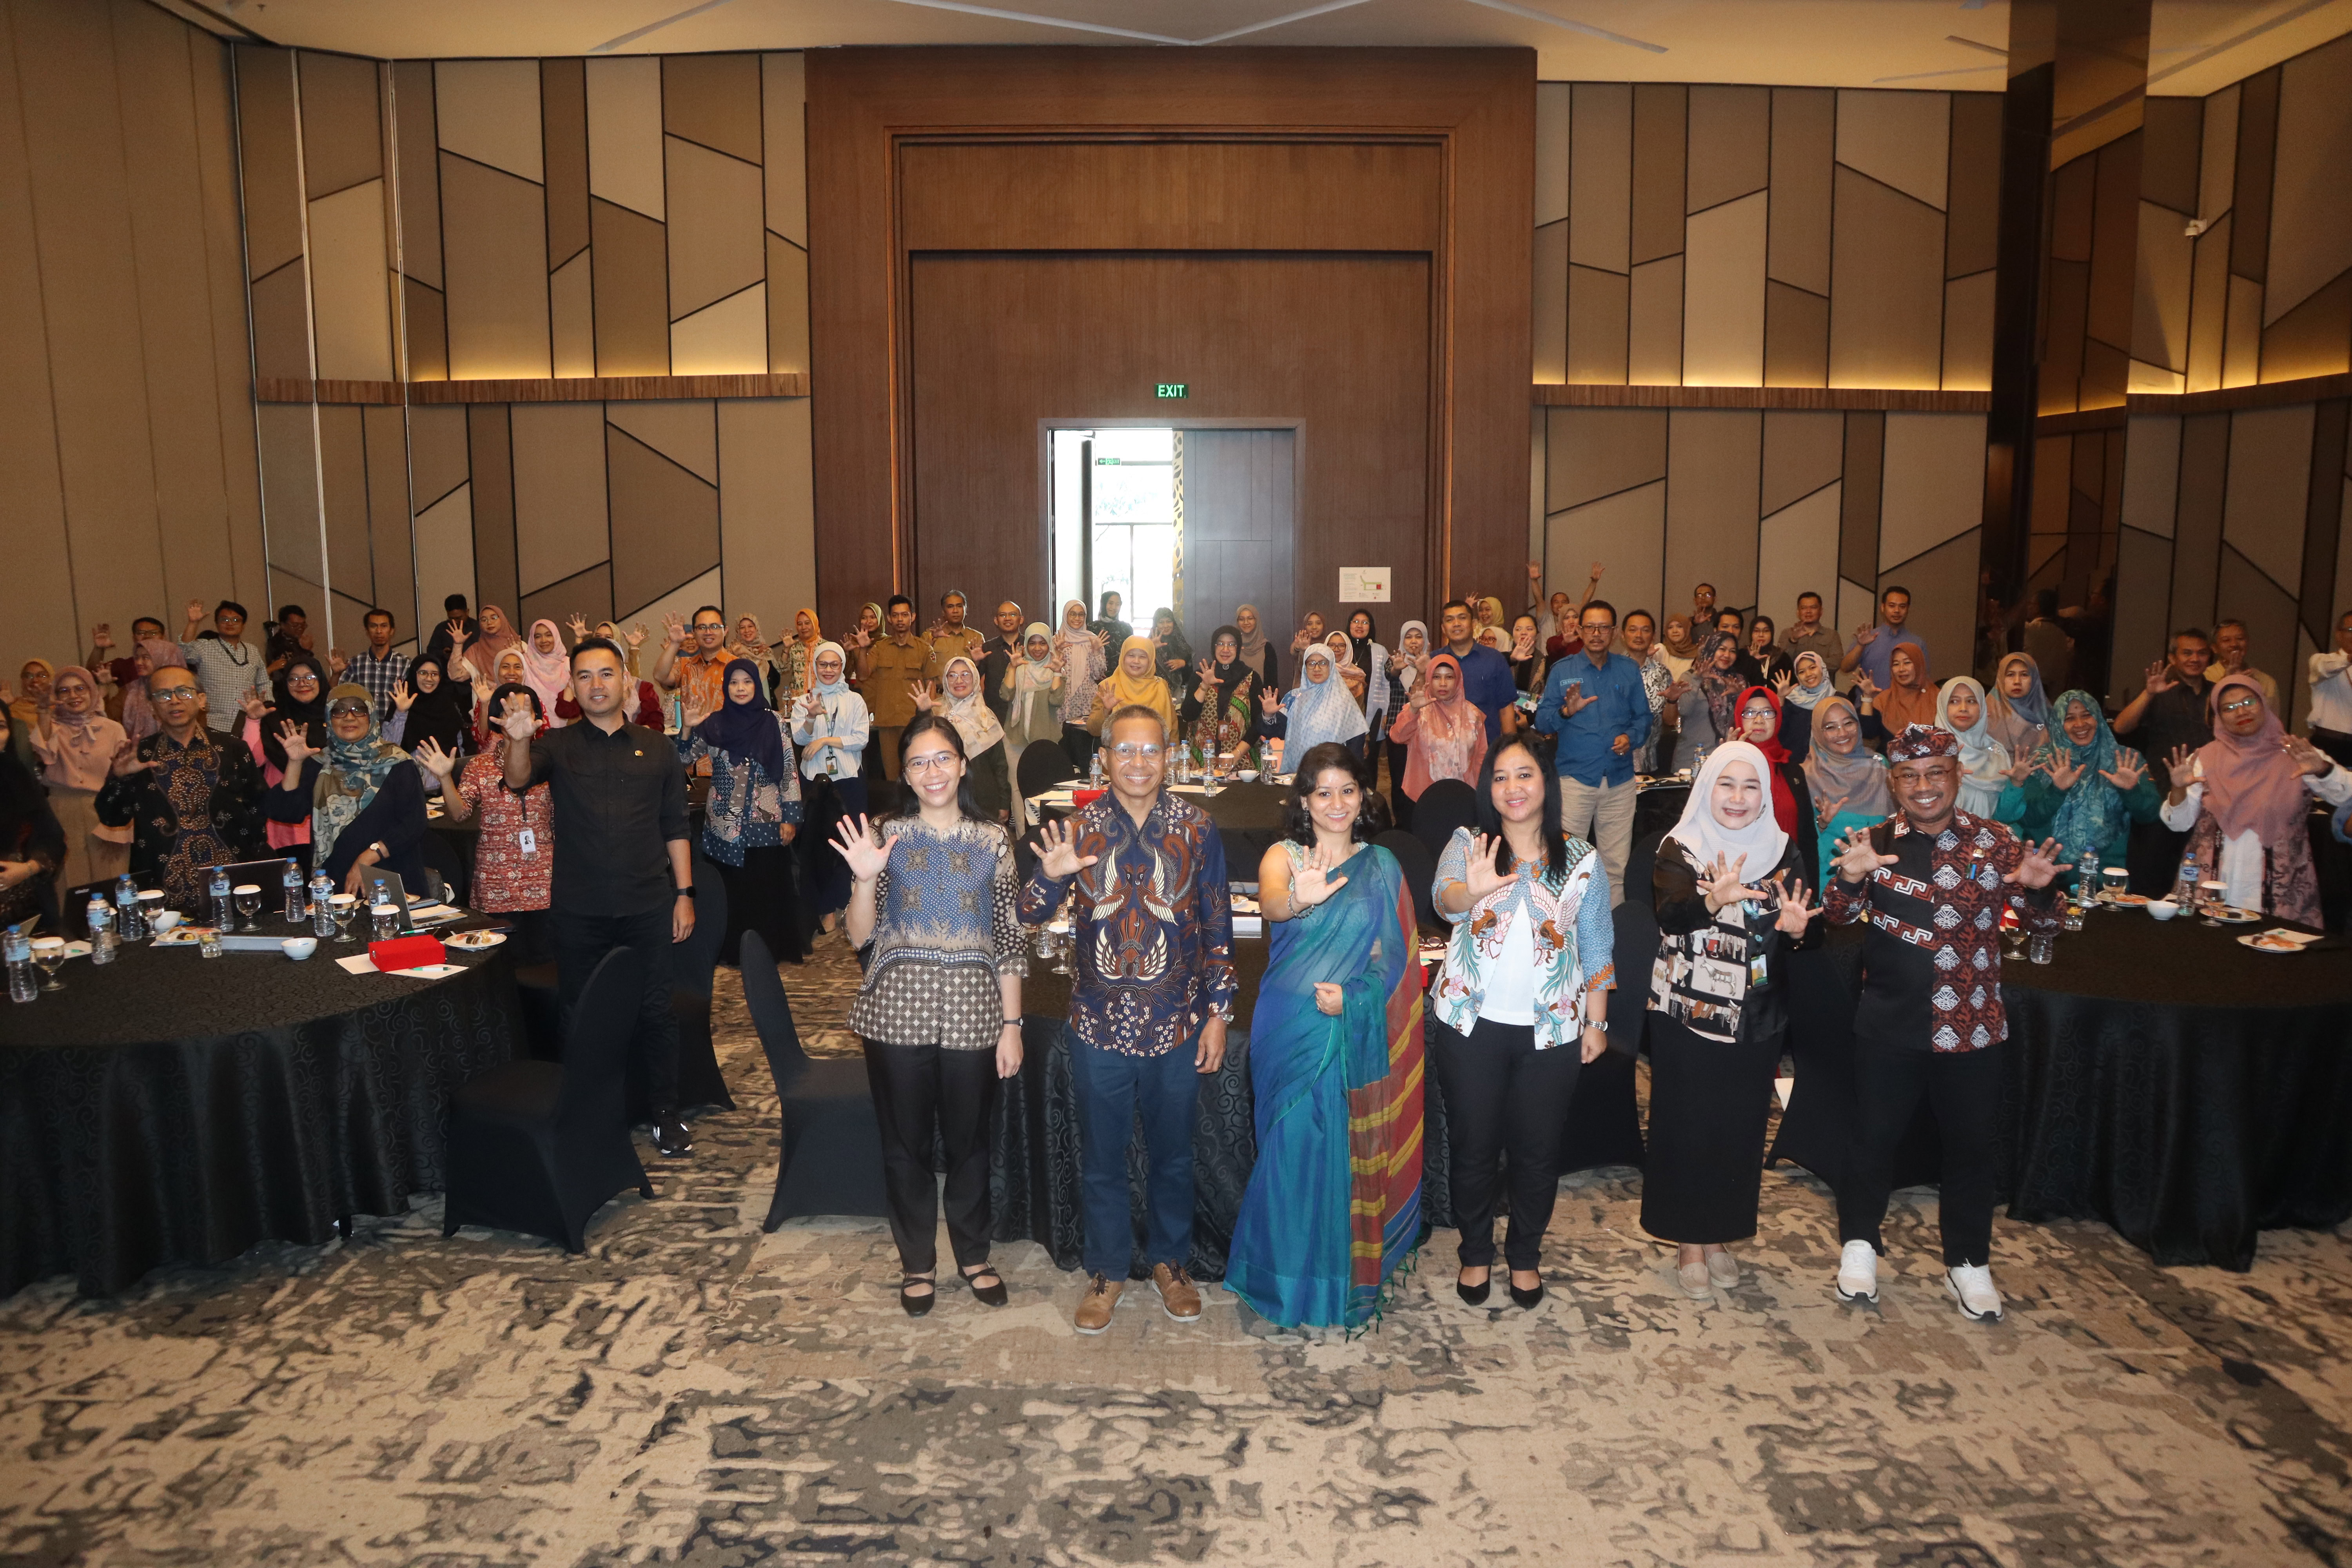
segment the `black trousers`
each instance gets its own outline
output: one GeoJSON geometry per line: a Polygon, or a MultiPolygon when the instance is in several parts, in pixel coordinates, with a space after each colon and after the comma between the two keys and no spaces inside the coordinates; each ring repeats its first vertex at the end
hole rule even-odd
{"type": "Polygon", "coordinates": [[[1479,1019],[1466,1037],[1433,1017],[1426,1020],[1425,1037],[1446,1110],[1452,1203],[1460,1237],[1459,1259],[1463,1267],[1490,1267],[1495,1259],[1493,1224],[1504,1175],[1497,1166],[1507,1156],[1508,1228],[1504,1253],[1511,1270],[1535,1271],[1556,1198],[1566,1121],[1580,1066],[1579,1048],[1573,1041],[1546,1051],[1535,1050],[1532,1027],[1479,1019]]]}
{"type": "Polygon", "coordinates": [[[657,1117],[675,1113],[677,1105],[678,1039],[677,1021],[670,1005],[672,984],[672,910],[667,903],[654,910],[632,914],[596,914],[558,910],[551,912],[561,1009],[566,1023],[597,963],[615,946],[636,949],[645,957],[646,981],[631,1048],[645,1071],[649,1105],[657,1117]]]}
{"type": "Polygon", "coordinates": [[[1389,790],[1394,826],[1401,830],[1411,831],[1413,801],[1403,792],[1402,781],[1409,759],[1407,745],[1390,739],[1384,742],[1388,762],[1389,790]]]}
{"type": "Polygon", "coordinates": [[[1760,1038],[1725,1042],[1702,1037],[1665,1014],[1652,1011],[1645,1021],[1651,1062],[1647,1154],[1643,1165],[1641,1222],[1644,1231],[1662,1239],[1694,1245],[1725,1245],[1756,1235],[1769,1103],[1786,1032],[1777,1029],[1760,1038]]]}
{"type": "Polygon", "coordinates": [[[1064,723],[1061,743],[1081,783],[1087,778],[1098,744],[1097,737],[1081,725],[1064,723]]]}
{"type": "Polygon", "coordinates": [[[1946,1266],[1988,1264],[1995,1194],[2003,1045],[1968,1052],[1937,1052],[1859,1037],[1855,1043],[1856,1128],[1848,1176],[1838,1194],[1841,1241],[1865,1240],[1883,1252],[1881,1228],[1889,1200],[1893,1156],[1923,1097],[1929,1100],[1938,1126],[1943,1153],[1938,1211],[1946,1266]]]}
{"type": "Polygon", "coordinates": [[[936,1233],[940,1200],[931,1164],[935,1142],[944,1147],[946,1220],[955,1260],[961,1268],[978,1265],[989,1258],[992,1216],[990,1178],[992,1111],[999,1083],[994,1049],[944,1049],[936,1045],[908,1046],[867,1039],[862,1042],[879,1128],[891,1228],[904,1273],[928,1273],[936,1268],[936,1233]]]}

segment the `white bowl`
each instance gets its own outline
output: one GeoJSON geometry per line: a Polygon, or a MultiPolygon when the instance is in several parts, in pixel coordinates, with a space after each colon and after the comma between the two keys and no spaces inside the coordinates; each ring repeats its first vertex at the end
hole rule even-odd
{"type": "Polygon", "coordinates": [[[1242,782],[1255,782],[1259,775],[1257,770],[1248,769],[1235,771],[1234,777],[1242,782]]]}
{"type": "Polygon", "coordinates": [[[281,949],[289,958],[299,962],[309,959],[315,952],[318,943],[316,937],[308,936],[283,940],[281,949]]]}
{"type": "Polygon", "coordinates": [[[180,911],[173,910],[159,910],[152,912],[148,918],[152,928],[158,935],[180,925],[184,918],[180,911]]]}
{"type": "Polygon", "coordinates": [[[2160,921],[2169,921],[2179,913],[2179,905],[2170,900],[2151,901],[2145,907],[2148,915],[2160,921]]]}

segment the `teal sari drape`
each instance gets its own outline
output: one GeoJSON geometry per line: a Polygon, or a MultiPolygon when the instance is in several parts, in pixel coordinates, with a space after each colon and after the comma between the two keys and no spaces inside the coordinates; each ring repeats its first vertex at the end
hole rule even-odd
{"type": "Polygon", "coordinates": [[[1422,992],[1412,905],[1398,864],[1385,849],[1366,845],[1339,869],[1347,885],[1307,917],[1271,925],[1271,956],[1249,1028],[1250,1068],[1255,1101],[1256,1159],[1236,1222],[1224,1283],[1276,1324],[1360,1327],[1376,1316],[1389,1275],[1410,1255],[1419,1230],[1423,1074],[1422,992]],[[1316,1008],[1314,988],[1319,981],[1342,986],[1342,1014],[1332,1017],[1316,1008]]]}

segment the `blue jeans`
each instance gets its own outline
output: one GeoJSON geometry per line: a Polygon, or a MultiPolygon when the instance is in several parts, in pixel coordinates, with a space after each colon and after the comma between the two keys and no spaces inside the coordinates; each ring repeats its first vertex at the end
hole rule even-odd
{"type": "Polygon", "coordinates": [[[1135,1246],[1129,1170],[1129,1149],[1138,1112],[1141,1115],[1147,1154],[1147,1262],[1189,1268],[1194,1205],[1193,1135],[1200,1077],[1195,1065],[1197,1039],[1187,1039],[1159,1057],[1133,1056],[1088,1045],[1073,1033],[1070,1037],[1072,1068],[1079,1109],[1085,1269],[1118,1282],[1129,1279],[1135,1246]]]}

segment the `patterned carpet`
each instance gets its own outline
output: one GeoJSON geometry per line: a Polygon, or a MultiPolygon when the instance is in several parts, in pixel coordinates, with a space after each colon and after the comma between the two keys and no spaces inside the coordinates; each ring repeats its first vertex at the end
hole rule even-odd
{"type": "MultiPolygon", "coordinates": [[[[2099,1226],[1998,1226],[1995,1257],[2011,1318],[1990,1329],[1959,1319],[1937,1287],[1931,1194],[1899,1197],[1882,1309],[1853,1312],[1830,1297],[1836,1243],[1827,1194],[1806,1176],[1772,1173],[1742,1287],[1706,1305],[1675,1293],[1668,1250],[1639,1233],[1637,1174],[1598,1172],[1569,1182],[1545,1246],[1553,1295],[1538,1311],[1465,1309],[1453,1296],[1444,1231],[1378,1333],[1348,1344],[1253,1337],[1219,1289],[1200,1325],[1180,1326],[1132,1295],[1100,1340],[1069,1330],[1076,1284],[1026,1244],[1001,1251],[1014,1303],[992,1311],[954,1289],[919,1323],[897,1311],[893,1252],[879,1223],[801,1222],[762,1237],[776,1108],[730,975],[721,1053],[744,1109],[700,1122],[693,1159],[658,1170],[659,1201],[620,1200],[593,1228],[587,1258],[488,1231],[440,1239],[437,1200],[324,1248],[265,1248],[225,1270],[173,1272],[113,1303],[81,1303],[58,1280],[0,1305],[0,1564],[751,1564],[794,1561],[971,1563],[1689,1564],[2258,1564],[2352,1562],[2352,1368],[2342,1353],[2352,1256],[2339,1234],[2272,1233],[2252,1274],[2159,1269],[2099,1226]]],[[[813,1047],[855,1044],[809,1026],[837,1017],[855,969],[835,940],[788,981],[813,1047]]]]}

